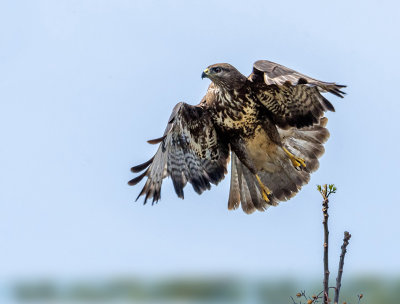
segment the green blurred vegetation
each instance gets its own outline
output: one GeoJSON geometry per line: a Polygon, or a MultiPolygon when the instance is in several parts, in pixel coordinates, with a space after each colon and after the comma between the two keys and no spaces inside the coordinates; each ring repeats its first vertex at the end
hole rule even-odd
{"type": "MultiPolygon", "coordinates": [[[[272,279],[258,280],[249,280],[230,278],[209,279],[205,278],[174,278],[176,279],[150,280],[128,279],[119,279],[103,281],[99,280],[95,281],[87,280],[65,282],[52,280],[18,281],[10,285],[12,300],[21,303],[271,303],[275,304],[292,303],[291,296],[295,297],[296,293],[304,289],[308,295],[318,294],[322,288],[322,284],[315,281],[276,280],[272,279]]],[[[340,302],[357,303],[357,295],[361,293],[365,296],[361,303],[373,304],[378,303],[396,304],[400,302],[400,278],[394,279],[383,279],[371,276],[350,279],[343,282],[341,293],[340,302]]]]}

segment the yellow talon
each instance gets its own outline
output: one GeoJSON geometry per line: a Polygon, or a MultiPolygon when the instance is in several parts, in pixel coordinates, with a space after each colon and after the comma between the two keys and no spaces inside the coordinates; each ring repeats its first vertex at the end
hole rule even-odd
{"type": "Polygon", "coordinates": [[[285,152],[289,157],[294,167],[306,167],[306,163],[305,163],[304,159],[295,156],[291,153],[290,153],[284,146],[283,149],[285,152]]]}
{"type": "Polygon", "coordinates": [[[272,193],[270,189],[262,183],[262,182],[258,175],[256,175],[257,180],[261,188],[262,192],[262,196],[264,200],[268,203],[270,202],[270,200],[268,196],[270,196],[272,193]]]}

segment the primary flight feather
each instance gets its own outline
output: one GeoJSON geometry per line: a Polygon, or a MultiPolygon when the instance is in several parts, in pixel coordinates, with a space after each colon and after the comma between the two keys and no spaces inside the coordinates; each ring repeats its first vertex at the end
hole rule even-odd
{"type": "Polygon", "coordinates": [[[334,107],[321,93],[328,92],[340,97],[344,97],[343,85],[319,81],[278,64],[263,59],[254,63],[252,75],[246,77],[230,64],[224,63],[211,65],[203,71],[202,78],[209,78],[211,82],[206,94],[198,105],[194,106],[180,102],[174,108],[163,136],[148,142],[152,144],[160,144],[156,154],[148,161],[130,169],[135,173],[144,172],[130,181],[128,185],[135,185],[147,176],[147,180],[138,197],[145,195],[144,203],[151,198],[153,203],[160,199],[162,182],[165,177],[170,176],[178,196],[184,198],[183,189],[188,181],[199,194],[222,180],[227,172],[227,166],[231,157],[231,180],[228,209],[236,209],[241,205],[244,212],[251,213],[257,210],[262,211],[294,196],[310,178],[310,173],[316,170],[319,165],[318,159],[324,152],[323,145],[330,135],[326,128],[327,118],[323,117],[325,111],[334,111],[334,107]]]}

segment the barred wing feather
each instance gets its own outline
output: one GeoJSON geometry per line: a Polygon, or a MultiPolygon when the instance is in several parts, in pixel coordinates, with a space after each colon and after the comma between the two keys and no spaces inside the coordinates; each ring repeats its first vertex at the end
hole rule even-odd
{"type": "Polygon", "coordinates": [[[153,158],[146,162],[130,169],[136,173],[145,170],[142,174],[128,182],[129,185],[135,185],[139,182],[146,176],[147,178],[146,182],[138,197],[145,195],[145,204],[148,199],[153,199],[153,203],[158,201],[161,197],[161,190],[162,182],[165,177],[170,176],[174,185],[175,191],[180,198],[184,197],[183,189],[188,182],[191,183],[195,191],[200,194],[205,190],[210,188],[212,184],[216,184],[223,179],[227,171],[226,167],[229,160],[229,145],[218,134],[208,113],[201,106],[192,106],[185,103],[178,103],[174,108],[165,131],[163,137],[148,142],[154,144],[160,143],[159,147],[153,158]]]}
{"type": "Polygon", "coordinates": [[[321,95],[321,92],[328,92],[342,98],[345,93],[340,90],[346,86],[327,82],[323,82],[310,77],[276,63],[264,60],[254,62],[253,71],[249,78],[252,83],[253,92],[257,98],[268,110],[272,114],[272,118],[277,125],[282,128],[295,127],[299,128],[309,126],[318,123],[320,118],[323,117],[325,111],[334,111],[334,107],[325,97],[321,95]]]}

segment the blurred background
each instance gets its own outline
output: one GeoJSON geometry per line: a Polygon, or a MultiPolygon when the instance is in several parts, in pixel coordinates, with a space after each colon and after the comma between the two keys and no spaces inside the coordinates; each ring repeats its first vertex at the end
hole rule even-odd
{"type": "Polygon", "coordinates": [[[365,303],[398,303],[400,284],[399,199],[397,194],[399,175],[399,113],[398,100],[400,37],[399,4],[395,1],[221,1],[38,0],[34,1],[3,1],[0,5],[0,270],[0,303],[67,303],[293,303],[289,297],[304,289],[310,296],[322,289],[322,231],[321,196],[316,190],[316,184],[333,183],[339,188],[330,203],[331,286],[334,284],[344,229],[352,233],[343,276],[343,300],[356,304],[358,294],[363,293],[365,303]],[[245,215],[241,210],[227,211],[229,175],[218,186],[199,196],[188,185],[184,202],[176,197],[170,179],[164,182],[161,202],[153,206],[134,201],[141,187],[128,187],[126,182],[133,177],[130,167],[148,160],[157,149],[145,141],[161,136],[173,106],[181,101],[197,105],[210,83],[199,78],[205,67],[218,62],[230,62],[246,75],[251,73],[253,61],[265,59],[280,63],[315,78],[347,85],[345,100],[329,96],[336,109],[336,113],[328,113],[330,137],[318,171],[296,197],[264,213],[245,215]]]}

